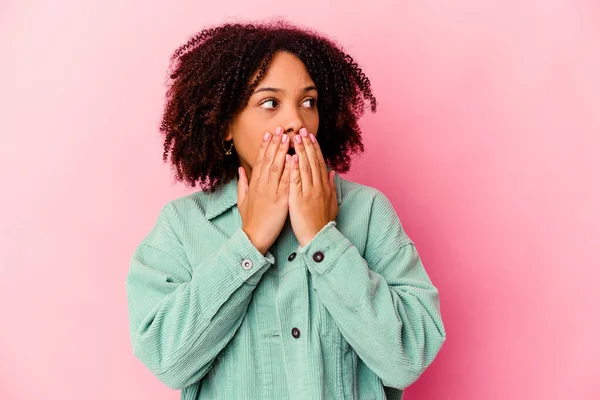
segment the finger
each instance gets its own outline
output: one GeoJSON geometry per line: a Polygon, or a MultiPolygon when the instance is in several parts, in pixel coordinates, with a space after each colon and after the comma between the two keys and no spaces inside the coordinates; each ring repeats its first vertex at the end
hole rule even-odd
{"type": "Polygon", "coordinates": [[[292,156],[288,154],[285,154],[285,163],[283,171],[280,179],[278,191],[280,194],[289,193],[290,183],[290,174],[292,167],[293,163],[292,156]]]}
{"type": "Polygon", "coordinates": [[[262,169],[262,165],[264,162],[264,157],[269,146],[272,138],[271,132],[266,132],[263,137],[263,140],[261,141],[261,145],[257,153],[252,172],[251,181],[258,181],[260,177],[262,169]]]}
{"type": "Polygon", "coordinates": [[[278,185],[278,179],[275,179],[272,175],[272,171],[273,167],[278,168],[274,164],[276,159],[277,153],[280,147],[282,136],[281,137],[282,129],[279,127],[277,127],[273,136],[272,137],[271,142],[265,153],[265,154],[261,168],[261,181],[265,184],[273,183],[275,186],[278,185]]]}
{"type": "Polygon", "coordinates": [[[302,135],[296,135],[295,138],[296,142],[295,145],[295,149],[298,160],[298,165],[299,169],[300,177],[302,181],[302,191],[305,192],[309,190],[312,185],[312,179],[311,168],[306,152],[306,147],[303,142],[302,135]]]}
{"type": "Polygon", "coordinates": [[[238,181],[238,192],[237,196],[238,202],[237,200],[238,205],[242,204],[246,196],[248,189],[248,184],[247,177],[245,171],[243,167],[238,167],[238,172],[239,176],[238,181]]]}
{"type": "Polygon", "coordinates": [[[334,194],[334,197],[338,198],[337,197],[337,190],[335,184],[335,171],[333,170],[329,172],[329,183],[332,190],[334,194]]]}
{"type": "Polygon", "coordinates": [[[328,178],[328,174],[327,167],[326,163],[324,159],[324,155],[322,153],[319,143],[316,138],[313,134],[310,134],[311,138],[311,141],[313,141],[313,145],[316,155],[316,156],[319,161],[319,171],[321,175],[322,182],[326,182],[328,178]]]}
{"type": "MultiPolygon", "coordinates": [[[[328,181],[331,188],[331,204],[333,208],[331,209],[336,210],[340,210],[338,209],[337,200],[337,189],[335,183],[335,176],[336,172],[333,170],[329,172],[329,174],[328,181]]],[[[336,218],[339,211],[335,211],[333,216],[334,220],[336,218]]]]}
{"type": "Polygon", "coordinates": [[[296,195],[302,192],[302,184],[303,184],[300,173],[299,164],[299,157],[297,153],[292,156],[290,163],[290,195],[296,195]]]}
{"type": "Polygon", "coordinates": [[[327,180],[323,180],[323,176],[321,174],[321,163],[318,158],[314,145],[313,138],[316,142],[316,140],[312,134],[309,134],[306,128],[301,128],[301,135],[303,139],[303,143],[305,147],[307,158],[311,168],[312,185],[316,188],[324,187],[327,180]]]}
{"type": "Polygon", "coordinates": [[[274,186],[275,191],[277,191],[282,175],[283,171],[285,167],[286,157],[289,146],[289,137],[283,133],[283,129],[278,126],[275,131],[279,141],[279,145],[272,164],[270,170],[270,175],[268,181],[269,184],[274,186]]]}

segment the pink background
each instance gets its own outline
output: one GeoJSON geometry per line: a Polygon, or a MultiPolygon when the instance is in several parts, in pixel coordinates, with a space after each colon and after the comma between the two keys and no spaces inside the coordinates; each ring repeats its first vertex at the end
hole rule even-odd
{"type": "Polygon", "coordinates": [[[439,288],[448,339],[435,362],[406,393],[406,400],[558,399],[598,399],[600,306],[598,293],[600,233],[600,7],[597,1],[553,0],[368,1],[354,8],[346,0],[286,2],[265,1],[161,2],[111,0],[102,2],[3,1],[0,5],[0,102],[1,256],[0,399],[178,399],[178,393],[165,387],[131,354],[125,288],[129,257],[166,202],[188,192],[183,186],[173,186],[170,168],[162,162],[161,138],[157,129],[163,105],[166,70],[170,53],[205,24],[279,16],[318,29],[338,40],[364,66],[380,104],[379,112],[362,120],[366,151],[345,177],[381,189],[392,201],[408,233],[417,244],[430,276],[439,288]]]}

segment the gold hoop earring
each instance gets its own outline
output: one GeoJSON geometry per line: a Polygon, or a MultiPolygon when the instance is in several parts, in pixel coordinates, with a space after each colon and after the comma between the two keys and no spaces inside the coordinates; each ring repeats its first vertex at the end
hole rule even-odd
{"type": "Polygon", "coordinates": [[[233,143],[233,139],[231,142],[231,147],[228,149],[226,149],[224,143],[224,139],[222,139],[222,147],[223,147],[225,151],[225,155],[228,156],[232,154],[232,150],[234,145],[233,143]]]}

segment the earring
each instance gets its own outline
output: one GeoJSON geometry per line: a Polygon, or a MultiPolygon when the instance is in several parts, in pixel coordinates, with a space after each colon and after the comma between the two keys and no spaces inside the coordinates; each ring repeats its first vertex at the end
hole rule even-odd
{"type": "Polygon", "coordinates": [[[233,145],[233,141],[231,141],[231,147],[228,149],[225,148],[224,143],[224,139],[222,139],[222,147],[223,147],[225,151],[225,155],[228,156],[232,154],[233,145]]]}

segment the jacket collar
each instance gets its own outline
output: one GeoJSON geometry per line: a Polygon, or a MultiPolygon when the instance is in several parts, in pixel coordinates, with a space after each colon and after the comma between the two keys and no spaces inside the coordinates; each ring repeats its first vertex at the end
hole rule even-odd
{"type": "MultiPolygon", "coordinates": [[[[205,214],[208,220],[213,219],[237,204],[238,181],[238,177],[236,173],[235,177],[226,183],[219,189],[213,193],[206,195],[205,214]]],[[[341,204],[342,200],[341,179],[336,171],[334,181],[336,186],[337,204],[341,204]]],[[[328,172],[332,169],[327,165],[327,170],[328,172]]]]}

